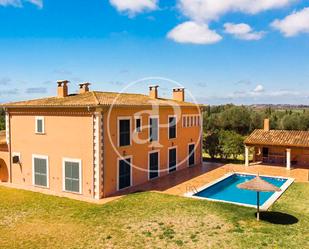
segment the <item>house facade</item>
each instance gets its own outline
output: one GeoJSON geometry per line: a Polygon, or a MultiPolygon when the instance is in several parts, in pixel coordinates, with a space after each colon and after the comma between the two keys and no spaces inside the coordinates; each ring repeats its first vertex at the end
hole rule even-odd
{"type": "Polygon", "coordinates": [[[185,89],[177,88],[172,91],[173,99],[158,98],[158,86],[150,86],[149,95],[90,91],[88,83],[80,84],[79,94],[68,94],[68,81],[58,81],[58,95],[54,97],[4,104],[6,115],[6,126],[5,139],[2,139],[0,151],[0,180],[22,188],[41,189],[48,193],[72,197],[77,195],[85,198],[98,199],[118,194],[129,188],[163,176],[185,168],[200,165],[202,161],[202,152],[201,139],[202,129],[201,106],[190,103],[184,101],[185,89]]]}
{"type": "Polygon", "coordinates": [[[269,119],[264,119],[264,128],[253,131],[244,141],[245,145],[245,163],[247,167],[249,164],[249,151],[251,147],[253,151],[253,162],[258,162],[269,165],[280,165],[285,166],[287,170],[289,170],[294,167],[309,168],[309,131],[283,130],[271,130],[270,127],[269,119]]]}

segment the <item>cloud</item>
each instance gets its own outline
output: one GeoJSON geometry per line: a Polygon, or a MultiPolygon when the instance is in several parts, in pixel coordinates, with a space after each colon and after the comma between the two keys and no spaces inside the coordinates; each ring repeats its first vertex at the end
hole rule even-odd
{"type": "Polygon", "coordinates": [[[196,22],[191,21],[187,21],[177,26],[173,29],[167,34],[167,37],[172,40],[179,43],[205,44],[211,44],[219,42],[222,38],[216,31],[212,30],[210,30],[207,24],[196,23],[196,22]]]}
{"type": "Polygon", "coordinates": [[[157,0],[110,0],[110,4],[116,8],[118,10],[116,11],[128,13],[130,16],[134,16],[135,14],[140,13],[146,11],[151,11],[157,9],[157,0]]]}
{"type": "Polygon", "coordinates": [[[43,0],[26,0],[26,1],[31,3],[39,7],[39,8],[43,8],[43,0]]]}
{"type": "MultiPolygon", "coordinates": [[[[287,89],[280,89],[280,90],[269,92],[267,95],[270,97],[275,97],[292,96],[301,96],[302,94],[300,92],[287,89]]],[[[306,96],[308,95],[306,94],[305,94],[306,96]]]]}
{"type": "Polygon", "coordinates": [[[295,11],[291,14],[285,17],[284,19],[280,20],[277,19],[270,25],[274,28],[280,31],[284,36],[289,37],[295,36],[299,34],[300,33],[309,33],[309,7],[307,7],[297,12],[295,11]]]}
{"type": "Polygon", "coordinates": [[[282,89],[271,91],[266,91],[263,85],[259,84],[252,90],[237,90],[232,93],[231,93],[226,96],[220,97],[221,98],[235,99],[242,98],[255,98],[253,99],[261,98],[259,99],[265,98],[269,98],[290,97],[295,97],[299,96],[300,97],[305,97],[309,94],[305,92],[301,93],[301,92],[289,89],[282,89]]]}
{"type": "Polygon", "coordinates": [[[5,78],[1,78],[0,81],[0,85],[8,85],[9,82],[11,82],[11,79],[7,77],[3,77],[5,78]]]}
{"type": "Polygon", "coordinates": [[[0,0],[0,5],[3,6],[9,6],[18,7],[22,7],[22,4],[20,0],[0,0]]]}
{"type": "Polygon", "coordinates": [[[235,85],[250,85],[253,83],[251,81],[247,79],[242,79],[244,80],[240,80],[235,83],[235,85]]]}
{"type": "Polygon", "coordinates": [[[254,88],[252,92],[255,93],[261,93],[265,91],[264,87],[262,87],[264,86],[260,84],[258,85],[254,88]]]}
{"type": "Polygon", "coordinates": [[[43,0],[0,0],[0,6],[4,6],[7,7],[5,6],[21,7],[19,8],[23,7],[23,3],[26,2],[33,4],[40,8],[43,8],[43,0]]]}
{"type": "Polygon", "coordinates": [[[19,90],[17,89],[9,89],[7,90],[1,90],[0,92],[0,96],[7,95],[15,95],[19,93],[19,90]]]}
{"type": "Polygon", "coordinates": [[[28,94],[34,94],[41,93],[45,93],[47,92],[47,88],[43,87],[37,87],[33,88],[27,88],[25,92],[28,94]]]}
{"type": "Polygon", "coordinates": [[[178,4],[179,8],[183,14],[190,18],[194,20],[205,20],[203,21],[217,20],[221,16],[229,12],[238,12],[252,14],[256,14],[260,12],[272,9],[281,8],[287,6],[297,0],[234,0],[178,0],[178,4]]]}
{"type": "Polygon", "coordinates": [[[207,86],[207,84],[203,82],[200,82],[195,85],[201,88],[206,88],[207,86]]]}
{"type": "Polygon", "coordinates": [[[225,32],[234,36],[235,38],[243,40],[258,40],[262,39],[265,33],[264,31],[254,32],[251,27],[247,24],[243,23],[236,24],[232,23],[225,23],[224,26],[225,32]]]}
{"type": "Polygon", "coordinates": [[[279,8],[286,6],[295,1],[293,0],[261,0],[257,1],[247,0],[219,0],[215,1],[211,0],[180,0],[181,6],[185,13],[192,18],[196,18],[206,20],[211,20],[218,19],[222,15],[228,12],[239,12],[252,14],[256,14],[260,12],[272,9],[279,8]]]}

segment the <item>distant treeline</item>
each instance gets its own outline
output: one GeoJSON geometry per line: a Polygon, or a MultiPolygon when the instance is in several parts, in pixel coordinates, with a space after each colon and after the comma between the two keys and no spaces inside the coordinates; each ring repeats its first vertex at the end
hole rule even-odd
{"type": "Polygon", "coordinates": [[[0,109],[0,130],[5,130],[5,113],[3,109],[0,109]]]}
{"type": "Polygon", "coordinates": [[[257,109],[246,106],[237,106],[230,104],[226,105],[216,106],[208,106],[204,115],[204,132],[212,132],[216,130],[226,130],[235,132],[242,135],[248,135],[255,129],[262,128],[264,119],[269,117],[270,121],[271,129],[301,130],[309,130],[309,109],[273,109],[269,107],[264,109],[257,109]]]}
{"type": "Polygon", "coordinates": [[[237,106],[230,104],[226,105],[216,106],[207,106],[203,119],[204,123],[204,144],[205,152],[212,158],[220,157],[225,159],[232,158],[236,159],[241,154],[244,152],[243,140],[255,129],[259,129],[263,128],[263,120],[269,117],[271,129],[302,130],[309,130],[309,109],[274,109],[270,107],[264,108],[264,109],[245,106],[237,106]]]}

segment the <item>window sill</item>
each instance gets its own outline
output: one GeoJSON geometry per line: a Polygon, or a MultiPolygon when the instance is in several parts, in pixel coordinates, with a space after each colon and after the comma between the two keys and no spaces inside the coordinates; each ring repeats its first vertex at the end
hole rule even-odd
{"type": "Polygon", "coordinates": [[[45,131],[44,133],[36,132],[35,132],[36,135],[46,135],[45,131]]]}
{"type": "Polygon", "coordinates": [[[64,190],[61,192],[72,194],[78,195],[82,195],[82,192],[77,192],[65,190],[64,190]]]}
{"type": "Polygon", "coordinates": [[[34,187],[44,189],[50,189],[49,186],[33,185],[34,187]]]}
{"type": "Polygon", "coordinates": [[[118,147],[122,149],[125,148],[127,148],[133,145],[130,144],[128,145],[119,145],[118,147]]]}

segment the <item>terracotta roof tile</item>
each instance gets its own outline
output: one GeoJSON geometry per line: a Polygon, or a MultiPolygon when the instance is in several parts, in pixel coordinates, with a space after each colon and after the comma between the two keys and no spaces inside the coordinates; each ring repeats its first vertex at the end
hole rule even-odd
{"type": "Polygon", "coordinates": [[[301,147],[309,147],[309,131],[284,130],[274,130],[266,131],[262,129],[258,129],[254,131],[245,139],[244,143],[247,145],[271,145],[280,146],[301,147]]]}
{"type": "Polygon", "coordinates": [[[161,98],[157,99],[152,99],[147,95],[126,93],[106,92],[93,91],[80,94],[73,94],[63,98],[53,97],[44,98],[25,101],[7,103],[2,105],[4,107],[76,107],[99,106],[109,106],[113,104],[117,106],[149,106],[153,104],[155,105],[164,106],[178,105],[183,106],[195,106],[195,104],[187,102],[176,101],[169,99],[165,99],[161,98]]]}

